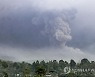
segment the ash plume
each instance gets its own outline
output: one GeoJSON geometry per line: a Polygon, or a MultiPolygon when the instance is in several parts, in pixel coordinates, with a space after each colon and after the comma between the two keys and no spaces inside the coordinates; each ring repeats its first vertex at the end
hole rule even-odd
{"type": "Polygon", "coordinates": [[[49,11],[51,10],[44,11],[34,10],[30,10],[24,9],[24,11],[21,10],[21,11],[16,10],[15,12],[13,11],[11,11],[7,14],[9,15],[5,15],[0,18],[1,22],[0,20],[0,42],[3,44],[13,45],[20,46],[33,47],[31,48],[48,47],[63,46],[65,45],[67,41],[71,40],[72,36],[70,35],[71,31],[70,26],[69,28],[70,23],[69,25],[70,16],[66,15],[67,14],[69,13],[67,12],[72,12],[72,9],[68,11],[69,10],[65,10],[59,11],[58,12],[55,10],[49,11]]]}
{"type": "Polygon", "coordinates": [[[42,59],[46,60],[46,59],[50,60],[51,59],[58,59],[56,60],[63,59],[67,60],[71,59],[75,59],[78,60],[83,58],[85,57],[86,58],[93,59],[95,52],[94,53],[95,47],[95,36],[93,35],[95,32],[95,11],[93,7],[95,6],[95,1],[87,0],[0,0],[0,58],[4,58],[6,60],[8,59],[17,61],[27,61],[41,59],[42,61],[42,59]],[[91,5],[93,6],[88,6],[91,5]]]}

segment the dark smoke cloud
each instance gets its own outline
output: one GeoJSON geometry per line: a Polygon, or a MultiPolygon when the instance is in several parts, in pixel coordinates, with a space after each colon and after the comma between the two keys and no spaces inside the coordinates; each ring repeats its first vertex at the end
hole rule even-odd
{"type": "Polygon", "coordinates": [[[25,10],[17,11],[19,10],[13,11],[11,11],[6,15],[0,17],[0,43],[3,44],[13,45],[24,46],[22,45],[29,47],[34,47],[38,48],[36,47],[51,46],[56,46],[65,45],[66,42],[72,38],[70,34],[71,33],[71,29],[70,29],[68,21],[70,20],[70,17],[72,20],[73,14],[72,15],[72,16],[69,15],[69,13],[72,13],[76,11],[72,9],[70,10],[63,10],[59,12],[55,11],[57,10],[49,11],[48,10],[43,12],[44,11],[34,10],[29,9],[31,10],[23,9],[25,10]]]}
{"type": "Polygon", "coordinates": [[[58,59],[56,60],[63,59],[68,60],[72,58],[77,60],[86,57],[93,60],[94,54],[91,53],[94,53],[95,47],[95,35],[94,37],[95,29],[95,13],[94,9],[95,1],[87,0],[34,0],[0,0],[0,52],[1,58],[19,61],[23,60],[27,61],[41,59],[58,59]],[[93,5],[94,6],[89,6],[89,5],[93,5]],[[34,50],[31,49],[35,48],[34,49],[34,50]]]}
{"type": "Polygon", "coordinates": [[[78,5],[76,5],[77,12],[76,17],[71,23],[71,27],[70,25],[71,31],[72,29],[71,36],[73,37],[71,41],[68,42],[68,45],[73,47],[82,49],[87,51],[93,53],[92,52],[94,53],[94,49],[92,48],[93,49],[90,48],[89,51],[88,50],[89,47],[92,47],[92,46],[95,47],[95,35],[94,37],[95,29],[95,20],[94,22],[95,18],[95,10],[94,6],[95,8],[94,4],[95,6],[95,1],[93,0],[83,0],[85,1],[80,0],[78,3],[78,5]],[[89,6],[90,5],[92,6],[89,6]]]}

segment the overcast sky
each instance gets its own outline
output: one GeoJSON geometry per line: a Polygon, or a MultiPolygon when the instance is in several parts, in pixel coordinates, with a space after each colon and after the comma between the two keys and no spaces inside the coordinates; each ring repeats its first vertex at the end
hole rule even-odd
{"type": "Polygon", "coordinates": [[[2,59],[16,61],[26,61],[31,62],[35,60],[52,60],[54,59],[59,60],[61,59],[69,61],[71,59],[78,61],[83,58],[87,58],[90,60],[95,60],[95,51],[94,53],[95,47],[95,34],[94,36],[95,30],[95,1],[93,0],[0,0],[0,58],[2,59]]]}

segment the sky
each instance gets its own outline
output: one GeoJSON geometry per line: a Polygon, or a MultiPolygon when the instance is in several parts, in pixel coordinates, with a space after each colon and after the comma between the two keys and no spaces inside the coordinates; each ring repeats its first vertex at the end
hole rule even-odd
{"type": "Polygon", "coordinates": [[[94,60],[95,56],[95,51],[94,53],[95,47],[95,35],[94,37],[95,29],[95,5],[95,1],[93,0],[0,0],[0,59],[16,61],[23,61],[30,62],[30,63],[36,60],[47,60],[45,61],[51,60],[55,60],[53,59],[60,60],[62,59],[68,61],[71,59],[73,59],[78,62],[82,59],[84,58],[88,58],[90,60],[94,60]]]}

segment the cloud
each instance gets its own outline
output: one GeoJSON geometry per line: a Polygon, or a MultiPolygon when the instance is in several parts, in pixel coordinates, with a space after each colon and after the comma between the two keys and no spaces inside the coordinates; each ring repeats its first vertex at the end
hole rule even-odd
{"type": "Polygon", "coordinates": [[[56,60],[54,59],[58,60],[62,60],[61,59],[68,61],[71,61],[69,60],[73,59],[77,62],[81,62],[79,61],[84,58],[88,58],[89,60],[93,60],[93,59],[95,56],[94,55],[90,53],[86,53],[77,48],[74,49],[74,48],[66,46],[62,48],[48,48],[34,49],[30,49],[22,48],[24,49],[20,48],[16,48],[3,46],[1,47],[0,48],[0,52],[1,50],[0,55],[3,55],[0,57],[2,60],[2,58],[6,60],[19,61],[25,61],[31,63],[34,61],[38,60],[42,61],[43,60],[47,61],[52,60],[56,60]]]}
{"type": "MultiPolygon", "coordinates": [[[[95,9],[92,7],[95,7],[95,1],[93,0],[94,1],[88,0],[79,0],[81,1],[78,0],[78,1],[74,7],[76,6],[77,12],[75,19],[71,22],[72,24],[70,27],[72,31],[71,34],[72,38],[73,37],[71,41],[70,41],[68,45],[75,47],[77,47],[81,49],[85,49],[90,46],[94,45],[95,40],[95,36],[93,35],[95,32],[95,25],[94,27],[95,23],[94,21],[95,19],[95,9]]],[[[91,51],[90,49],[89,52],[91,51]]]]}
{"type": "Polygon", "coordinates": [[[90,0],[45,0],[20,0],[0,0],[0,44],[1,50],[0,54],[4,56],[1,56],[4,58],[9,57],[9,59],[14,58],[12,59],[20,61],[24,60],[27,61],[39,59],[64,59],[68,60],[72,58],[73,59],[79,60],[80,59],[86,57],[90,59],[94,59],[91,57],[88,56],[94,56],[92,53],[94,49],[95,45],[94,43],[95,41],[95,36],[92,34],[95,33],[95,26],[94,28],[95,21],[94,23],[95,18],[94,4],[95,2],[90,0]],[[87,6],[89,5],[94,5],[92,6],[87,6]],[[90,51],[92,51],[91,53],[90,55],[90,51]],[[1,47],[5,46],[4,47],[4,48],[1,47]],[[15,52],[15,56],[14,54],[15,52]]]}
{"type": "MultiPolygon", "coordinates": [[[[39,7],[44,10],[39,10],[37,6],[35,7],[34,8],[35,2],[39,2],[39,0],[37,1],[28,0],[27,2],[33,1],[32,2],[33,6],[27,5],[27,3],[20,1],[17,0],[16,3],[11,4],[10,5],[11,1],[8,2],[6,7],[6,3],[3,1],[1,2],[5,3],[5,4],[1,5],[1,6],[5,7],[4,12],[5,13],[1,15],[0,20],[1,20],[0,23],[0,43],[3,44],[19,46],[23,46],[39,48],[40,47],[54,46],[58,46],[65,45],[66,42],[70,40],[71,40],[72,36],[70,35],[71,31],[68,21],[75,15],[72,13],[75,13],[75,9],[64,9],[57,11],[58,9],[54,10],[56,9],[49,10],[44,8],[39,7]],[[11,7],[10,10],[8,10],[8,7],[11,7]],[[72,15],[71,17],[69,14],[70,12],[72,15]],[[17,2],[19,2],[19,3],[17,6],[17,2]],[[19,6],[20,3],[21,6],[19,6]],[[24,8],[25,7],[27,8],[24,8]]],[[[45,4],[48,1],[44,1],[45,4]]],[[[39,5],[40,7],[40,2],[39,5]]]]}

